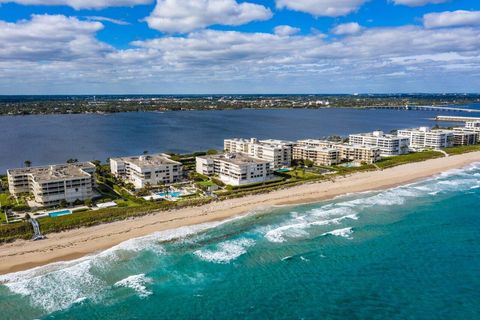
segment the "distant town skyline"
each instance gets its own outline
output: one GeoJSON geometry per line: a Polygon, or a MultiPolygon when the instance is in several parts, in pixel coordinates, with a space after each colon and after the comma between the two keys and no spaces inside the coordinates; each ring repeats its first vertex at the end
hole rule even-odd
{"type": "Polygon", "coordinates": [[[153,94],[318,93],[479,92],[480,84],[480,2],[472,0],[207,0],[0,0],[0,94],[153,94]]]}

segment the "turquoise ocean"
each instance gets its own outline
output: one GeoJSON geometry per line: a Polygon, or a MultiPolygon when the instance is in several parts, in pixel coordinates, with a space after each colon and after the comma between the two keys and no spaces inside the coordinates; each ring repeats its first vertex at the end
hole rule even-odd
{"type": "Polygon", "coordinates": [[[58,263],[0,277],[0,319],[308,319],[480,319],[480,163],[461,169],[453,170],[423,181],[386,190],[346,195],[330,201],[292,207],[276,208],[227,221],[177,229],[130,240],[104,252],[73,261],[58,263]]]}

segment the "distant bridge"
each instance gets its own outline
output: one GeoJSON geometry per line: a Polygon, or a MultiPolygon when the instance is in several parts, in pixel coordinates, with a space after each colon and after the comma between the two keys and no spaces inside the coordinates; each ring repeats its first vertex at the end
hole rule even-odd
{"type": "Polygon", "coordinates": [[[385,109],[404,110],[408,110],[429,111],[436,111],[457,112],[480,113],[480,109],[460,108],[455,107],[433,106],[412,106],[406,105],[408,106],[366,106],[363,108],[368,109],[385,109]]]}

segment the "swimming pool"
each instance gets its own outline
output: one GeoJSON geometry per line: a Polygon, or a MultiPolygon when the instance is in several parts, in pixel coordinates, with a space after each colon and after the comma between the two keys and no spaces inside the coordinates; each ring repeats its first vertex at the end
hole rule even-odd
{"type": "Polygon", "coordinates": [[[60,211],[56,211],[48,213],[48,216],[51,217],[58,217],[71,214],[73,212],[70,210],[62,210],[60,211]]]}
{"type": "Polygon", "coordinates": [[[163,197],[169,196],[171,197],[178,198],[182,196],[184,194],[180,191],[175,191],[173,192],[164,192],[156,193],[158,196],[163,197]]]}
{"type": "Polygon", "coordinates": [[[279,169],[275,172],[281,173],[288,172],[291,170],[288,168],[280,168],[282,169],[279,169]]]}

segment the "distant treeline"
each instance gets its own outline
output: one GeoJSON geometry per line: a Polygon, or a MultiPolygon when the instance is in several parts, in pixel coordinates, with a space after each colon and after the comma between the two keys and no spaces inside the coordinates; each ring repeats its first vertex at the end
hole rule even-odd
{"type": "Polygon", "coordinates": [[[204,95],[114,95],[88,96],[84,95],[76,96],[0,96],[0,115],[58,114],[81,113],[104,113],[154,111],[201,110],[224,109],[235,109],[254,108],[258,109],[281,108],[313,108],[342,107],[357,108],[377,106],[430,105],[462,105],[474,103],[480,103],[480,94],[380,94],[370,95],[364,94],[362,95],[204,95]]]}

